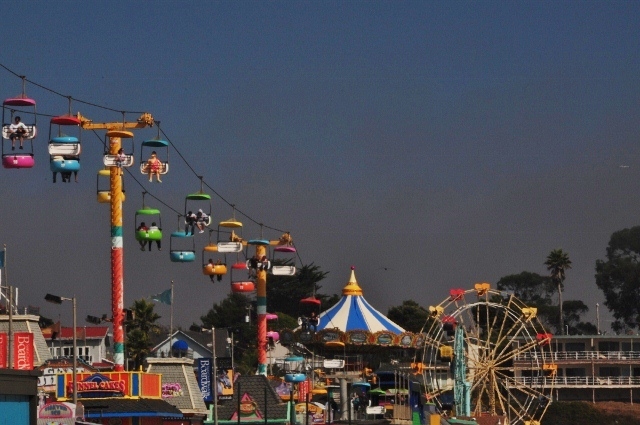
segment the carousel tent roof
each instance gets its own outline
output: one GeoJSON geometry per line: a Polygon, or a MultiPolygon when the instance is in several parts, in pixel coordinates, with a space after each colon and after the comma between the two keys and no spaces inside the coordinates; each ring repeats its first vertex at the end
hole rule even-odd
{"type": "Polygon", "coordinates": [[[363,296],[362,290],[356,281],[354,267],[352,267],[349,281],[343,289],[343,296],[339,302],[328,310],[319,315],[319,319],[318,330],[337,328],[344,332],[355,330],[363,330],[371,332],[388,331],[398,334],[406,331],[403,328],[390,320],[370,305],[363,296]]]}

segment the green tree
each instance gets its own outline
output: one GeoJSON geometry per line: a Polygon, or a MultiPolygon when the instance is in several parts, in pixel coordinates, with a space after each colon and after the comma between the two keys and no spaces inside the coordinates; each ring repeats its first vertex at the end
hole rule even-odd
{"type": "Polygon", "coordinates": [[[497,289],[503,291],[512,291],[517,298],[529,304],[535,304],[535,306],[547,305],[551,303],[551,296],[555,290],[551,277],[546,276],[542,276],[536,273],[524,271],[523,272],[502,277],[497,283],[497,289]]]}
{"type": "MultiPolygon", "coordinates": [[[[560,311],[558,305],[553,304],[552,297],[555,291],[555,284],[550,276],[542,276],[536,273],[524,271],[518,274],[509,275],[501,278],[497,283],[497,289],[503,291],[512,291],[516,297],[529,306],[538,308],[537,317],[546,328],[557,334],[566,331],[560,321],[560,311]]],[[[581,317],[588,312],[589,308],[580,300],[564,300],[563,305],[563,319],[562,323],[568,325],[570,334],[596,334],[597,327],[589,322],[582,322],[581,317]]]]}
{"type": "Polygon", "coordinates": [[[267,297],[268,307],[270,311],[279,311],[296,318],[303,314],[309,314],[300,306],[299,301],[315,294],[315,297],[321,301],[321,307],[323,311],[334,305],[340,297],[336,295],[330,296],[320,293],[322,286],[318,283],[323,280],[328,273],[323,271],[317,266],[313,264],[301,266],[295,276],[269,276],[267,283],[267,297]]]}
{"type": "Polygon", "coordinates": [[[596,285],[603,293],[605,297],[605,304],[612,313],[615,319],[611,327],[616,331],[638,328],[640,320],[640,226],[614,232],[611,236],[606,252],[606,260],[596,260],[596,285]]]}
{"type": "Polygon", "coordinates": [[[560,249],[554,249],[549,254],[544,264],[546,265],[551,274],[551,278],[558,290],[558,299],[560,327],[560,333],[564,333],[563,306],[562,297],[563,283],[565,279],[565,271],[571,268],[571,262],[567,253],[560,249]]]}
{"type": "Polygon", "coordinates": [[[149,354],[151,346],[151,336],[160,334],[160,327],[156,322],[162,317],[154,312],[155,304],[144,299],[135,300],[131,308],[133,312],[133,318],[125,321],[125,326],[127,330],[126,342],[126,346],[128,357],[133,360],[135,370],[143,364],[144,360],[149,354]]]}
{"type": "Polygon", "coordinates": [[[254,356],[244,354],[248,351],[255,351],[256,347],[255,304],[247,297],[240,293],[231,293],[219,303],[214,305],[206,314],[200,317],[202,323],[201,327],[206,328],[214,327],[219,329],[223,328],[230,329],[234,335],[234,356],[236,360],[241,359],[237,363],[248,370],[254,370],[257,366],[257,361],[253,364],[245,364],[242,362],[253,362],[254,356]],[[246,315],[249,315],[249,321],[246,321],[246,315]]]}
{"type": "Polygon", "coordinates": [[[410,332],[420,332],[427,321],[429,314],[426,309],[413,300],[405,300],[400,306],[396,306],[389,308],[387,316],[388,318],[404,328],[406,330],[410,332]]]}

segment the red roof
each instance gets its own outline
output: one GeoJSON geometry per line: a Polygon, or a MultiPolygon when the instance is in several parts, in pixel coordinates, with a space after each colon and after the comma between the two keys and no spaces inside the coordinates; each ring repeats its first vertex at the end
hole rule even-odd
{"type": "MultiPolygon", "coordinates": [[[[76,327],[76,339],[103,339],[108,333],[110,327],[104,326],[84,326],[80,327],[76,327]]],[[[73,328],[60,326],[58,322],[50,327],[42,329],[42,333],[46,340],[52,339],[52,333],[57,331],[56,339],[73,339],[73,328]]]]}

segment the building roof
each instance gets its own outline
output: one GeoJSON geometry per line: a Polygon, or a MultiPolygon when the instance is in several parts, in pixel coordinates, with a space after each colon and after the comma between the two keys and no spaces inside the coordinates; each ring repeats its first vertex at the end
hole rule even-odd
{"type": "Polygon", "coordinates": [[[207,410],[200,390],[197,383],[193,368],[193,360],[182,358],[147,358],[148,365],[147,372],[162,374],[162,387],[170,385],[175,389],[171,393],[163,394],[164,400],[176,407],[182,412],[189,414],[206,414],[207,410]]]}
{"type": "MultiPolygon", "coordinates": [[[[76,339],[103,339],[108,335],[109,327],[105,326],[84,326],[80,327],[76,327],[76,339]]],[[[51,340],[54,334],[55,334],[56,339],[73,339],[73,327],[65,327],[60,325],[60,322],[57,323],[49,327],[42,329],[42,334],[46,340],[51,340]]]]}
{"type": "Polygon", "coordinates": [[[355,275],[355,268],[352,266],[350,279],[343,289],[343,296],[339,302],[331,308],[320,314],[317,330],[330,329],[337,328],[343,332],[355,330],[362,330],[371,332],[388,331],[398,334],[405,332],[404,329],[389,319],[370,305],[363,296],[363,292],[361,288],[358,284],[355,275]]]}
{"type": "Polygon", "coordinates": [[[218,420],[230,420],[237,411],[238,403],[238,394],[240,394],[241,400],[245,393],[250,396],[256,404],[257,409],[262,413],[267,412],[270,420],[277,419],[286,419],[287,415],[287,404],[282,402],[280,398],[265,376],[261,375],[254,375],[250,376],[239,376],[234,383],[234,392],[232,400],[221,401],[218,407],[218,420]],[[265,411],[265,391],[267,403],[265,411]]]}
{"type": "MultiPolygon", "coordinates": [[[[39,325],[39,316],[29,315],[12,315],[12,332],[31,332],[34,336],[34,368],[39,366],[52,357],[39,325]]],[[[0,332],[7,333],[9,328],[9,315],[0,315],[0,332]]]]}
{"type": "Polygon", "coordinates": [[[94,418],[133,417],[183,417],[182,412],[172,405],[161,399],[136,399],[114,398],[106,398],[104,399],[80,399],[79,402],[84,406],[86,418],[94,418]]]}

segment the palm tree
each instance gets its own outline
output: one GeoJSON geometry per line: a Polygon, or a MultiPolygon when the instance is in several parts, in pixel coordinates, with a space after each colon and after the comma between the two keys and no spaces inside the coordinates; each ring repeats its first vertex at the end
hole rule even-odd
{"type": "Polygon", "coordinates": [[[551,274],[552,281],[556,284],[558,291],[560,333],[563,334],[565,331],[563,321],[562,294],[563,282],[565,279],[565,270],[570,269],[571,267],[571,262],[567,253],[559,248],[551,251],[544,264],[546,265],[551,274]]]}
{"type": "Polygon", "coordinates": [[[135,300],[131,310],[133,311],[133,317],[125,322],[127,333],[127,351],[128,355],[134,362],[134,369],[137,369],[148,355],[151,347],[151,336],[156,335],[160,333],[160,326],[155,322],[162,317],[154,312],[155,303],[143,299],[135,300]]]}

